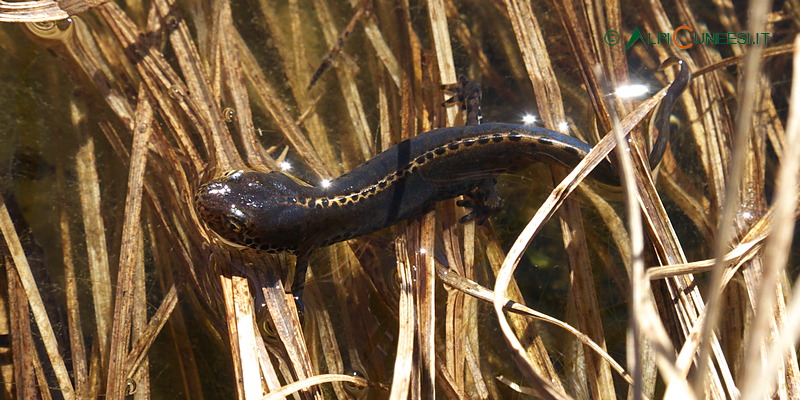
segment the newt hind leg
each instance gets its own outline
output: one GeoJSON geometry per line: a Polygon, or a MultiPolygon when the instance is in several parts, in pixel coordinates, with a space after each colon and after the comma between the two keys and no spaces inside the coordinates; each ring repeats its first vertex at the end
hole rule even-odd
{"type": "Polygon", "coordinates": [[[459,222],[464,223],[475,219],[478,225],[482,225],[487,221],[489,216],[496,210],[502,207],[504,202],[495,189],[496,179],[491,178],[483,180],[479,186],[474,190],[466,194],[467,200],[461,200],[457,201],[457,205],[463,207],[470,208],[471,212],[460,218],[459,222]]]}

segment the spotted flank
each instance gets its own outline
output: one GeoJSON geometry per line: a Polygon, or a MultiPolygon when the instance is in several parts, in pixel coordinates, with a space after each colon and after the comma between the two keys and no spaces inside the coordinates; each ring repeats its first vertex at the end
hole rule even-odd
{"type": "Polygon", "coordinates": [[[577,155],[579,154],[579,150],[569,145],[541,136],[524,135],[518,132],[510,131],[466,138],[448,143],[427,151],[418,156],[414,160],[395,172],[390,173],[382,179],[365,187],[359,191],[333,197],[311,198],[286,198],[286,204],[298,204],[310,208],[344,207],[371,198],[379,192],[391,187],[392,184],[408,175],[412,174],[432,161],[446,156],[477,144],[479,146],[506,141],[517,142],[528,141],[535,148],[537,143],[548,146],[577,155]]]}

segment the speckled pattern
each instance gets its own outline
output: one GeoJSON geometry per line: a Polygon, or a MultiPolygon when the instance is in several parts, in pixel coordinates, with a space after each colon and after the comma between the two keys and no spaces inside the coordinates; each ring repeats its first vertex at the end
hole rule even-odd
{"type": "MultiPolygon", "coordinates": [[[[327,188],[302,186],[279,172],[266,173],[233,171],[200,187],[197,194],[196,204],[202,218],[210,228],[229,241],[265,252],[293,251],[307,247],[316,248],[379,230],[424,211],[437,201],[458,196],[475,190],[492,191],[495,175],[535,162],[556,162],[573,168],[592,147],[575,138],[542,128],[521,125],[490,123],[481,125],[439,129],[427,132],[401,143],[336,179],[327,188]]],[[[593,177],[607,183],[616,183],[616,174],[607,162],[595,169],[593,177]]],[[[483,198],[491,197],[492,193],[484,194],[483,198]]]]}

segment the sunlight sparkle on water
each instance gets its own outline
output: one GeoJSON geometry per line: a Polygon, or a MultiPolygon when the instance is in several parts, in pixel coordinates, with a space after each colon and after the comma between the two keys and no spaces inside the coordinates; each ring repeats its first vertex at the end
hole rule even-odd
{"type": "Polygon", "coordinates": [[[649,89],[646,85],[642,84],[626,84],[618,87],[614,93],[619,97],[624,98],[635,98],[640,97],[649,93],[649,89]]]}
{"type": "Polygon", "coordinates": [[[536,116],[531,114],[527,114],[523,116],[522,119],[523,124],[530,125],[536,122],[537,120],[536,116]]]}

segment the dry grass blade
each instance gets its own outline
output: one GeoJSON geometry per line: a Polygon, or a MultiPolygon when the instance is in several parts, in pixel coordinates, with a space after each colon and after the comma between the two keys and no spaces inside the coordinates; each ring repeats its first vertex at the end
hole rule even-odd
{"type": "Polygon", "coordinates": [[[235,146],[229,134],[222,123],[222,112],[219,107],[216,95],[212,93],[206,73],[196,47],[184,20],[174,15],[176,11],[174,2],[168,2],[164,0],[158,0],[154,2],[161,17],[170,22],[174,22],[170,35],[170,41],[176,54],[180,66],[188,89],[192,99],[191,105],[196,109],[201,125],[199,131],[201,135],[209,135],[205,138],[212,143],[216,158],[216,163],[221,169],[226,171],[243,164],[238,154],[235,150],[235,146]]]}
{"type": "Polygon", "coordinates": [[[393,381],[391,386],[390,399],[395,400],[407,399],[410,389],[412,368],[414,361],[414,353],[416,310],[414,299],[411,268],[412,262],[407,253],[405,240],[398,238],[395,242],[395,248],[397,252],[397,267],[400,278],[400,299],[398,305],[398,313],[400,324],[398,334],[397,355],[394,365],[393,381]]]}
{"type": "MultiPolygon", "coordinates": [[[[308,303],[309,309],[314,309],[314,319],[313,323],[317,328],[318,336],[317,340],[324,356],[326,371],[346,371],[343,360],[344,358],[340,350],[343,347],[337,341],[337,335],[335,322],[331,317],[331,312],[324,307],[326,302],[315,300],[322,300],[323,296],[319,289],[318,285],[309,285],[305,291],[305,299],[308,303]]],[[[332,385],[337,398],[344,398],[348,396],[342,384],[337,382],[332,385]]],[[[351,329],[352,323],[344,325],[343,329],[351,329]]],[[[314,280],[313,271],[309,271],[309,279],[314,280]]],[[[336,260],[340,259],[336,255],[332,255],[332,259],[336,260]]],[[[349,316],[344,314],[345,322],[352,322],[347,320],[349,316]]],[[[362,366],[359,366],[358,371],[364,370],[362,366]]],[[[311,343],[310,347],[315,347],[315,343],[311,343]]],[[[331,253],[337,253],[334,248],[331,253]]],[[[271,388],[271,391],[278,388],[271,388]]],[[[341,304],[341,299],[337,298],[341,304]]]]}
{"type": "MultiPolygon", "coordinates": [[[[734,217],[738,212],[739,195],[746,166],[748,143],[759,90],[762,45],[749,47],[745,60],[744,71],[744,85],[735,123],[735,134],[732,147],[733,153],[727,175],[724,203],[720,217],[714,252],[716,263],[712,274],[706,310],[707,314],[703,325],[697,375],[693,382],[694,390],[701,394],[706,387],[706,372],[709,367],[714,333],[722,307],[716,305],[722,296],[723,258],[735,233],[734,217]]],[[[752,32],[761,32],[765,30],[766,17],[772,1],[755,1],[750,4],[749,11],[750,19],[748,29],[752,32]]],[[[746,356],[753,361],[758,358],[752,351],[746,356]]],[[[755,346],[762,346],[758,342],[755,346]]]]}
{"type": "MultiPolygon", "coordinates": [[[[259,4],[261,8],[261,13],[281,55],[280,59],[284,65],[284,73],[288,78],[291,93],[300,109],[311,109],[312,105],[310,93],[305,89],[313,74],[306,67],[314,63],[309,60],[309,47],[319,39],[305,28],[301,19],[304,15],[301,10],[297,1],[289,2],[288,12],[280,13],[272,2],[261,0],[259,4]]],[[[256,88],[263,84],[267,85],[263,90],[257,89],[267,112],[271,114],[287,138],[295,145],[300,157],[307,158],[309,167],[321,178],[330,179],[335,175],[329,170],[330,165],[322,160],[332,162],[335,158],[330,137],[326,133],[324,124],[316,111],[304,120],[307,136],[301,132],[295,124],[296,120],[285,111],[290,107],[276,108],[272,107],[284,105],[284,101],[278,99],[278,94],[264,74],[260,65],[253,60],[251,69],[249,64],[250,60],[245,56],[246,71],[252,71],[256,88]]]]}
{"type": "MultiPolygon", "coordinates": [[[[754,360],[770,357],[770,364],[762,364],[755,362],[748,364],[744,372],[742,399],[755,399],[770,396],[777,381],[775,373],[783,368],[773,369],[769,367],[780,365],[783,357],[775,358],[774,353],[785,354],[795,350],[785,347],[785,342],[774,339],[765,352],[761,354],[761,347],[772,331],[776,308],[780,304],[776,298],[782,293],[780,276],[784,275],[792,244],[798,195],[798,174],[800,170],[800,79],[794,79],[791,92],[791,107],[787,122],[786,137],[787,147],[781,159],[781,165],[775,185],[784,189],[777,192],[774,202],[774,215],[775,223],[765,244],[766,270],[761,280],[755,310],[755,319],[748,354],[756,356],[754,360]],[[777,349],[770,352],[770,347],[777,349]]],[[[800,77],[800,35],[794,41],[793,73],[795,77],[800,77]]],[[[797,337],[798,329],[790,330],[784,329],[781,333],[775,332],[778,337],[797,337]]],[[[778,320],[786,327],[793,322],[778,320]]]]}
{"type": "Polygon", "coordinates": [[[53,368],[61,390],[65,399],[70,400],[75,396],[74,389],[64,362],[59,350],[59,346],[35,280],[32,274],[23,248],[16,233],[13,222],[9,214],[4,200],[0,196],[0,231],[5,239],[7,247],[12,258],[32,311],[52,367],[53,368]]]}
{"type": "MultiPolygon", "coordinates": [[[[134,286],[131,295],[133,305],[132,310],[131,336],[130,337],[131,342],[135,342],[139,345],[144,334],[145,334],[148,323],[147,318],[147,303],[146,299],[147,295],[146,287],[144,257],[144,235],[140,234],[137,241],[135,257],[135,267],[133,273],[133,280],[134,286]]],[[[139,397],[147,398],[151,396],[151,389],[150,359],[147,355],[139,358],[137,368],[133,369],[133,373],[130,373],[126,383],[128,393],[132,392],[139,397]]],[[[150,331],[151,337],[145,339],[144,343],[150,346],[155,337],[150,331]]],[[[173,293],[173,303],[176,303],[177,298],[173,293]]]]}
{"type": "Polygon", "coordinates": [[[53,0],[40,0],[36,1],[14,2],[0,1],[0,22],[45,22],[63,20],[71,15],[63,9],[59,7],[59,3],[53,0]]]}
{"type": "Polygon", "coordinates": [[[437,362],[436,375],[439,379],[438,382],[441,383],[443,395],[447,397],[445,398],[456,400],[465,400],[468,398],[464,392],[457,389],[454,384],[453,378],[444,367],[441,362],[441,360],[437,358],[437,362]]]}
{"type": "Polygon", "coordinates": [[[59,7],[64,10],[71,15],[80,14],[111,0],[63,0],[58,2],[59,7]]]}
{"type": "MultiPolygon", "coordinates": [[[[541,313],[506,298],[506,310],[513,311],[543,321],[550,323],[567,331],[574,336],[598,355],[602,358],[630,384],[632,385],[633,381],[630,376],[619,363],[610,356],[602,346],[596,343],[586,334],[564,322],[545,314],[541,313]]],[[[495,294],[490,290],[451,271],[443,267],[439,267],[437,270],[438,275],[443,282],[461,292],[469,295],[486,302],[492,302],[495,294]]]]}
{"type": "MultiPolygon", "coordinates": [[[[681,275],[702,273],[712,270],[715,264],[714,259],[705,260],[682,264],[674,264],[649,268],[646,272],[647,279],[652,280],[658,280],[681,275]]],[[[749,259],[755,256],[762,246],[763,237],[760,239],[741,243],[723,257],[724,265],[726,269],[738,267],[749,259]]]]}
{"type": "MultiPolygon", "coordinates": [[[[13,275],[9,278],[8,287],[9,299],[8,303],[10,320],[9,328],[17,334],[13,337],[12,346],[12,353],[16,368],[13,369],[13,376],[9,382],[13,381],[16,385],[15,391],[18,397],[32,398],[36,396],[34,361],[35,356],[33,349],[34,345],[31,332],[30,319],[28,300],[11,256],[7,253],[4,257],[4,267],[13,275]]],[[[9,398],[13,392],[9,389],[9,398]]],[[[3,246],[4,253],[7,248],[3,246]]]]}
{"type": "Polygon", "coordinates": [[[416,263],[411,264],[416,266],[416,303],[417,314],[416,333],[418,337],[419,349],[419,359],[418,364],[422,367],[422,371],[419,375],[421,391],[420,398],[435,398],[436,349],[434,340],[435,334],[435,308],[436,304],[435,289],[435,279],[436,275],[434,261],[434,252],[427,249],[434,249],[435,235],[435,225],[436,219],[434,213],[427,213],[421,220],[420,226],[419,251],[415,252],[416,263]]]}
{"type": "Polygon", "coordinates": [[[515,33],[529,77],[537,95],[536,99],[545,127],[554,128],[565,120],[560,90],[555,79],[553,68],[548,52],[538,50],[545,48],[544,38],[537,18],[533,12],[529,2],[514,0],[505,0],[505,5],[515,33]]]}
{"type": "MultiPolygon", "coordinates": [[[[345,104],[352,128],[357,139],[358,145],[364,160],[369,159],[375,152],[375,147],[370,128],[367,122],[366,115],[359,91],[355,83],[355,72],[346,65],[335,68],[338,78],[343,96],[346,100],[345,104]]],[[[329,46],[333,46],[336,42],[337,35],[335,26],[333,22],[331,13],[327,6],[325,1],[321,0],[315,1],[315,9],[317,16],[320,21],[324,35],[329,46]]]]}
{"type": "MultiPolygon", "coordinates": [[[[7,398],[12,398],[14,386],[10,382],[19,383],[15,381],[15,374],[25,368],[14,368],[15,366],[11,361],[15,359],[22,351],[14,345],[21,342],[18,340],[12,340],[11,346],[11,350],[0,358],[7,361],[4,367],[0,367],[0,378],[4,383],[0,389],[0,393],[7,398]]],[[[12,319],[14,313],[22,311],[25,307],[11,308],[16,305],[15,300],[15,296],[9,294],[8,298],[0,302],[0,329],[10,332],[14,330],[13,326],[23,320],[22,318],[16,320],[12,319]]],[[[7,271],[14,271],[13,262],[4,245],[0,249],[1,257],[0,261],[7,271]]],[[[20,290],[13,290],[12,285],[19,286],[18,280],[10,280],[8,284],[8,293],[23,292],[20,290]]]]}
{"type": "MultiPolygon", "coordinates": [[[[250,99],[246,88],[245,73],[240,60],[237,56],[237,52],[220,50],[222,62],[220,74],[223,78],[223,82],[228,101],[233,107],[222,111],[233,113],[232,118],[237,127],[242,140],[247,160],[250,165],[265,165],[273,169],[278,169],[278,165],[267,155],[258,140],[252,117],[252,112],[250,108],[250,99]]],[[[218,21],[217,25],[221,27],[234,25],[229,2],[219,2],[218,21]]],[[[229,29],[221,29],[219,45],[222,49],[234,49],[237,38],[229,29]]]]}
{"type": "MultiPolygon", "coordinates": [[[[551,361],[548,355],[548,350],[537,326],[528,318],[521,317],[512,313],[508,318],[516,332],[531,332],[534,338],[528,350],[528,357],[533,361],[537,372],[543,375],[545,379],[549,380],[560,389],[563,387],[556,371],[556,367],[551,361]]],[[[486,251],[486,256],[494,274],[497,275],[506,256],[497,242],[482,235],[478,237],[483,241],[487,241],[488,245],[486,251]]],[[[515,280],[509,287],[506,295],[510,298],[515,299],[519,299],[523,297],[519,286],[515,280]]],[[[486,383],[490,386],[494,380],[487,380],[486,383]]],[[[477,347],[481,342],[473,342],[477,347]]]]}
{"type": "Polygon", "coordinates": [[[506,376],[500,376],[496,377],[496,379],[513,390],[519,393],[529,396],[538,397],[539,395],[538,391],[533,389],[533,388],[521,386],[520,384],[512,381],[505,377],[506,376]]]}
{"type": "MultiPolygon", "coordinates": [[[[446,18],[444,0],[435,0],[428,3],[428,12],[436,58],[440,73],[439,77],[441,82],[456,82],[455,66],[453,62],[452,48],[446,18]]],[[[452,107],[448,109],[448,126],[452,126],[455,120],[457,109],[452,107]]]]}
{"type": "MultiPolygon", "coordinates": [[[[399,64],[394,54],[387,43],[375,21],[372,14],[369,12],[365,19],[362,21],[364,30],[377,55],[396,87],[400,88],[400,77],[401,73],[399,64]]],[[[356,7],[356,0],[351,0],[351,6],[356,7]]],[[[368,0],[362,0],[361,4],[368,4],[368,0]]]]}
{"type": "Polygon", "coordinates": [[[292,394],[316,385],[320,385],[324,383],[335,382],[347,382],[359,386],[368,386],[369,382],[363,378],[345,375],[329,374],[322,374],[294,382],[279,389],[262,398],[264,400],[275,400],[284,398],[292,394]]]}
{"type": "Polygon", "coordinates": [[[252,305],[252,295],[248,281],[245,277],[233,276],[230,283],[231,288],[226,304],[231,303],[228,307],[233,309],[228,312],[229,325],[236,326],[235,336],[230,339],[237,344],[235,348],[239,351],[233,354],[240,364],[242,385],[243,391],[239,393],[243,398],[250,399],[263,395],[258,356],[259,355],[257,343],[259,339],[255,332],[255,317],[252,305]]]}
{"type": "Polygon", "coordinates": [[[151,319],[147,327],[139,336],[132,346],[124,365],[123,370],[128,371],[127,379],[132,379],[132,375],[136,372],[151,346],[162,329],[167,322],[178,302],[178,292],[176,286],[171,286],[165,295],[161,305],[151,319]]]}
{"type": "MultiPolygon", "coordinates": [[[[560,219],[562,234],[562,239],[566,246],[568,261],[571,268],[571,294],[572,303],[575,308],[579,328],[589,336],[597,340],[601,346],[605,348],[605,334],[603,328],[597,295],[594,285],[595,278],[592,270],[583,222],[578,202],[572,201],[565,201],[560,210],[560,219]]],[[[606,363],[601,362],[600,358],[587,351],[586,358],[586,373],[591,376],[588,389],[594,398],[611,400],[617,398],[614,387],[610,370],[606,363]]],[[[557,184],[565,175],[562,168],[555,169],[551,168],[554,183],[557,184]]]]}
{"type": "Polygon", "coordinates": [[[99,342],[101,359],[107,361],[108,349],[108,340],[112,324],[113,299],[107,246],[105,236],[105,225],[100,212],[100,191],[96,167],[94,144],[93,140],[89,138],[78,152],[76,167],[80,181],[80,196],[86,244],[89,254],[89,265],[93,287],[92,291],[94,315],[97,329],[97,338],[99,342]]]}
{"type": "Polygon", "coordinates": [[[175,119],[174,110],[176,105],[184,112],[186,117],[190,119],[190,123],[203,134],[210,132],[208,125],[215,125],[207,121],[209,114],[201,115],[195,111],[198,107],[192,97],[188,95],[187,85],[179,78],[177,74],[169,65],[163,55],[155,50],[152,44],[139,41],[144,37],[127,15],[115,3],[108,3],[98,8],[106,21],[109,25],[122,48],[129,50],[128,57],[135,64],[140,77],[151,93],[169,94],[165,96],[154,96],[153,100],[158,103],[161,108],[168,111],[164,114],[182,145],[182,151],[186,152],[197,171],[202,170],[206,164],[200,158],[186,132],[186,126],[175,119]],[[167,99],[178,99],[173,101],[167,99]]]}
{"type": "MultiPolygon", "coordinates": [[[[733,65],[743,63],[745,58],[744,54],[740,55],[734,56],[725,59],[713,64],[708,65],[694,72],[694,76],[699,76],[733,65]]],[[[793,45],[789,44],[784,45],[780,45],[764,49],[762,55],[765,61],[769,57],[785,54],[793,52],[793,45]]]]}
{"type": "MultiPolygon", "coordinates": [[[[476,361],[471,353],[465,353],[461,350],[467,345],[468,341],[476,339],[477,335],[475,319],[477,310],[473,302],[468,301],[461,292],[448,290],[445,321],[445,359],[444,363],[455,387],[463,390],[465,386],[465,367],[476,368],[472,365],[476,361]]],[[[448,263],[456,274],[474,277],[474,247],[468,252],[466,248],[462,253],[456,217],[455,208],[450,202],[444,204],[447,209],[442,218],[444,248],[448,263]]],[[[470,228],[474,236],[474,221],[464,225],[465,230],[470,228]]],[[[437,275],[441,278],[441,267],[437,267],[437,275]]]]}
{"type": "Polygon", "coordinates": [[[133,321],[135,273],[137,266],[137,255],[140,250],[142,233],[140,224],[142,203],[144,174],[147,162],[148,143],[152,131],[153,115],[150,100],[143,89],[140,93],[140,102],[135,113],[132,149],[128,185],[128,193],[125,203],[125,214],[123,226],[123,239],[120,251],[120,262],[117,280],[117,294],[115,298],[114,316],[109,353],[107,397],[120,398],[126,394],[128,373],[125,369],[133,321]]]}
{"type": "Polygon", "coordinates": [[[358,3],[354,2],[350,3],[356,8],[355,12],[346,26],[338,36],[333,46],[331,46],[330,51],[312,76],[310,83],[308,85],[307,90],[310,90],[325,71],[329,69],[333,63],[335,58],[339,55],[345,42],[345,41],[355,28],[356,24],[364,14],[368,5],[367,1],[362,0],[358,3]]]}
{"type": "MultiPolygon", "coordinates": [[[[629,322],[628,336],[631,341],[628,353],[628,366],[633,376],[633,399],[641,399],[645,392],[644,356],[646,351],[644,340],[646,336],[652,339],[662,352],[655,357],[663,364],[667,363],[660,357],[672,349],[664,328],[658,316],[656,308],[651,299],[651,290],[650,283],[645,277],[644,264],[645,248],[642,216],[638,202],[643,198],[637,186],[633,157],[627,146],[618,145],[615,149],[620,168],[621,181],[623,191],[630,238],[630,246],[631,308],[633,317],[629,322]]],[[[628,130],[624,131],[614,104],[609,100],[606,105],[611,117],[613,134],[618,144],[624,143],[628,130]]],[[[675,384],[676,380],[668,376],[667,383],[672,388],[680,388],[679,396],[691,399],[695,398],[686,385],[675,384]]],[[[601,83],[606,83],[603,79],[602,71],[598,65],[595,70],[595,75],[599,76],[601,83]]],[[[641,156],[638,164],[644,165],[641,156]]],[[[606,85],[600,85],[606,88],[603,92],[608,92],[606,85]]],[[[644,177],[649,176],[645,168],[644,177]]],[[[670,86],[678,83],[674,82],[670,86]]]]}
{"type": "MultiPolygon", "coordinates": [[[[524,250],[539,230],[544,222],[554,215],[559,206],[575,188],[580,181],[587,176],[591,170],[604,159],[612,149],[615,143],[614,135],[606,135],[561,183],[553,190],[548,198],[540,208],[520,235],[507,255],[497,276],[497,280],[494,289],[494,308],[507,339],[520,357],[525,360],[524,352],[503,315],[502,310],[504,303],[506,289],[511,279],[514,270],[524,250]]],[[[643,103],[623,120],[621,124],[621,132],[629,132],[658,102],[666,92],[666,88],[643,103]]],[[[530,371],[532,379],[541,379],[534,373],[530,371]]],[[[550,386],[542,382],[542,387],[550,386]]],[[[552,391],[551,395],[556,396],[552,391]]]]}
{"type": "MultiPolygon", "coordinates": [[[[243,369],[245,364],[249,367],[251,372],[257,371],[253,362],[251,353],[246,354],[243,360],[241,353],[242,353],[238,323],[237,318],[231,317],[236,315],[234,299],[234,279],[228,276],[219,276],[222,291],[225,300],[224,309],[226,317],[228,340],[230,344],[233,363],[233,367],[236,380],[236,391],[240,398],[246,398],[245,394],[249,392],[253,395],[259,392],[252,378],[252,374],[248,375],[248,379],[245,378],[243,369]]],[[[250,321],[244,321],[246,325],[250,321]]]]}
{"type": "Polygon", "coordinates": [[[286,111],[288,106],[281,101],[276,91],[266,77],[241,37],[235,32],[234,42],[247,77],[256,88],[256,93],[263,106],[272,116],[280,129],[293,146],[300,157],[304,158],[310,167],[320,177],[329,178],[334,174],[328,169],[312,143],[295,123],[293,117],[286,111]]]}
{"type": "MultiPolygon", "coordinates": [[[[69,224],[67,206],[63,204],[59,211],[59,225],[61,236],[62,250],[65,272],[64,277],[66,289],[66,298],[70,335],[70,349],[73,360],[74,385],[77,397],[85,396],[88,392],[88,381],[87,358],[85,343],[80,339],[84,338],[78,296],[78,286],[73,255],[72,234],[69,224]]],[[[63,183],[63,166],[56,169],[57,179],[60,183],[58,189],[59,194],[63,194],[65,190],[63,183]]]]}

